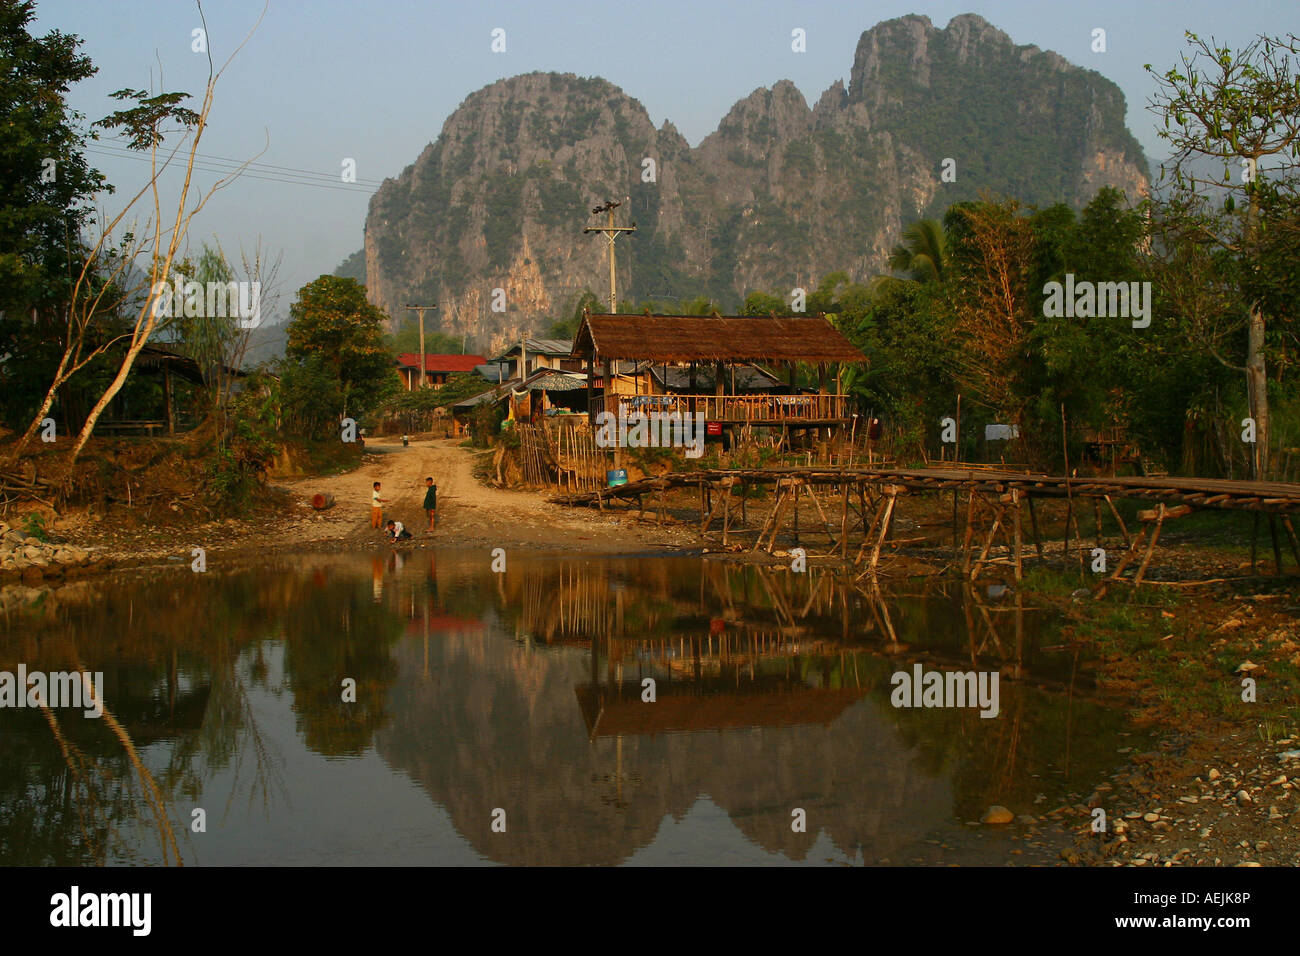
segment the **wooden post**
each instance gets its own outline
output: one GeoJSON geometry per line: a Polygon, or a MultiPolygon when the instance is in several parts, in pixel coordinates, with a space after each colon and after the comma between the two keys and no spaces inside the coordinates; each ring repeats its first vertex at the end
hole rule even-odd
{"type": "Polygon", "coordinates": [[[1297,540],[1297,535],[1292,523],[1289,515],[1283,515],[1282,522],[1287,534],[1294,557],[1298,565],[1300,565],[1300,541],[1297,540]]]}
{"type": "Polygon", "coordinates": [[[1044,558],[1044,554],[1040,536],[1032,494],[1027,494],[1026,496],[1030,518],[1032,534],[1033,534],[1037,555],[1040,561],[1044,558]]]}
{"type": "Polygon", "coordinates": [[[883,512],[879,501],[873,501],[872,508],[872,516],[869,525],[864,519],[864,531],[861,544],[853,563],[855,567],[861,562],[866,553],[867,547],[871,540],[872,534],[875,530],[883,512]]]}
{"type": "Polygon", "coordinates": [[[1157,517],[1146,553],[1139,567],[1134,580],[1135,586],[1140,584],[1150,561],[1165,518],[1166,510],[1165,506],[1162,502],[1158,507],[1157,517]]]}
{"type": "Polygon", "coordinates": [[[1023,577],[1022,546],[1022,529],[1021,514],[1020,493],[1018,489],[1013,488],[1011,493],[1014,512],[1014,543],[1015,579],[1018,583],[1023,577]]]}
{"type": "Polygon", "coordinates": [[[163,375],[165,410],[165,414],[168,436],[174,435],[174,417],[172,391],[170,374],[168,365],[165,360],[162,364],[163,370],[163,375]]]}
{"type": "Polygon", "coordinates": [[[761,547],[764,536],[768,533],[770,527],[772,531],[772,540],[774,541],[778,520],[785,503],[785,490],[778,478],[776,488],[776,499],[771,513],[761,528],[753,549],[755,552],[761,547]]]}
{"type": "Polygon", "coordinates": [[[1126,546],[1131,547],[1131,537],[1125,524],[1122,518],[1108,495],[1104,495],[1103,497],[1110,509],[1110,510],[1118,525],[1125,542],[1126,546]]]}
{"type": "Polygon", "coordinates": [[[868,568],[869,573],[874,575],[882,548],[890,526],[892,515],[896,500],[896,494],[891,491],[885,504],[885,508],[878,535],[873,548],[868,568]]]}
{"type": "Polygon", "coordinates": [[[968,494],[968,502],[966,524],[962,548],[963,558],[963,576],[969,576],[971,563],[970,558],[970,546],[973,533],[973,518],[976,495],[973,485],[968,494]]]}
{"type": "Polygon", "coordinates": [[[731,491],[736,479],[730,477],[723,480],[723,486],[722,490],[724,515],[723,513],[723,530],[722,543],[725,549],[727,543],[729,528],[730,505],[731,491]]]}
{"type": "Polygon", "coordinates": [[[594,403],[594,388],[593,379],[595,371],[595,355],[594,350],[585,353],[587,375],[586,388],[588,407],[588,415],[589,425],[595,427],[596,411],[594,403]]]}
{"type": "Polygon", "coordinates": [[[1067,493],[1067,512],[1065,522],[1065,529],[1062,556],[1068,559],[1069,550],[1071,521],[1073,517],[1072,506],[1072,499],[1067,493]]]}
{"type": "Polygon", "coordinates": [[[1143,526],[1134,540],[1129,549],[1125,554],[1106,583],[1099,588],[1095,596],[1098,600],[1104,595],[1110,582],[1120,580],[1123,572],[1139,552],[1149,530],[1149,526],[1143,526]]]}
{"type": "Polygon", "coordinates": [[[849,483],[846,479],[842,486],[843,504],[840,548],[842,561],[847,561],[848,535],[849,491],[849,483]]]}
{"type": "Polygon", "coordinates": [[[1268,519],[1271,542],[1275,560],[1275,573],[1279,575],[1282,573],[1281,554],[1276,519],[1274,515],[1270,513],[1268,519]]]}
{"type": "Polygon", "coordinates": [[[956,550],[958,534],[958,508],[959,488],[955,486],[953,490],[952,515],[952,533],[954,549],[956,550]]]}
{"type": "Polygon", "coordinates": [[[1257,545],[1260,515],[1259,511],[1254,511],[1253,514],[1251,544],[1251,554],[1250,561],[1252,573],[1257,572],[1257,545]]]}
{"type": "Polygon", "coordinates": [[[793,541],[796,546],[799,544],[799,500],[803,489],[801,480],[797,478],[793,480],[793,497],[794,501],[793,510],[793,541]]]}
{"type": "Polygon", "coordinates": [[[1005,506],[1000,504],[983,546],[979,557],[970,573],[970,580],[976,580],[986,560],[1005,513],[1005,506]]]}

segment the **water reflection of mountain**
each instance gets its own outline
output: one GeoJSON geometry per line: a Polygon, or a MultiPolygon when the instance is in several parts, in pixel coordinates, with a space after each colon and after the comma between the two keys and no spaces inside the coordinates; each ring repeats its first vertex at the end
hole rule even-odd
{"type": "Polygon", "coordinates": [[[1059,697],[1069,663],[1040,654],[1042,616],[1017,613],[1005,623],[967,596],[937,595],[877,602],[815,574],[797,581],[756,570],[661,562],[518,564],[489,591],[502,624],[474,637],[461,630],[399,645],[390,724],[376,734],[376,748],[390,765],[410,775],[449,813],[456,828],[484,856],[501,862],[537,864],[615,863],[651,843],[668,817],[678,821],[704,796],[723,809],[744,835],[767,851],[803,860],[822,830],[844,854],[895,858],[933,832],[1000,800],[1027,803],[1059,765],[1098,760],[1097,735],[1075,733],[1076,722],[1094,731],[1108,718],[1096,704],[1059,697]],[[1030,683],[1004,685],[1001,721],[982,721],[974,711],[894,710],[888,703],[888,675],[916,654],[958,666],[983,658],[1030,683]],[[808,833],[791,831],[791,810],[807,810],[808,833]],[[507,810],[507,833],[491,832],[492,810],[507,810]],[[656,679],[656,703],[641,701],[642,678],[656,679]]]}
{"type": "Polygon", "coordinates": [[[418,642],[404,642],[397,652],[399,674],[391,703],[392,723],[377,733],[377,749],[388,763],[412,776],[450,815],[459,832],[485,856],[502,862],[558,865],[620,862],[653,840],[665,818],[681,819],[703,794],[723,808],[751,841],[794,859],[803,859],[822,828],[846,854],[866,845],[869,856],[886,856],[950,813],[951,797],[945,780],[923,770],[869,705],[853,704],[828,726],[765,727],[711,733],[591,739],[572,690],[586,678],[584,655],[572,650],[531,650],[490,634],[480,640],[449,636],[434,648],[430,679],[421,677],[423,652],[418,642]],[[789,822],[795,806],[808,811],[809,833],[793,833],[789,822]],[[491,812],[499,806],[507,811],[507,833],[491,832],[491,812]]]}

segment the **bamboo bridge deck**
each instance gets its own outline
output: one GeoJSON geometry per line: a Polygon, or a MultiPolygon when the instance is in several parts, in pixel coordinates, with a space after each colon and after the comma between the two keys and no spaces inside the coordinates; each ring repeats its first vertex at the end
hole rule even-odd
{"type": "MultiPolygon", "coordinates": [[[[1034,504],[1036,498],[1067,499],[1063,553],[1070,554],[1071,525],[1081,561],[1084,550],[1075,504],[1078,500],[1092,500],[1098,549],[1101,545],[1101,504],[1104,500],[1123,538],[1125,549],[1100,593],[1140,557],[1133,583],[1141,585],[1164,523],[1203,508],[1255,512],[1257,537],[1260,517],[1267,517],[1276,571],[1282,573],[1280,524],[1296,562],[1300,566],[1300,544],[1290,516],[1300,512],[1300,484],[1186,477],[1120,477],[1058,476],[1006,470],[955,466],[915,469],[864,465],[847,467],[803,466],[748,470],[708,470],[672,473],[596,490],[556,494],[549,499],[556,504],[605,506],[610,501],[636,499],[643,511],[647,494],[656,497],[661,522],[664,515],[664,493],[673,488],[699,488],[700,535],[721,516],[723,548],[732,534],[753,533],[754,527],[732,529],[732,514],[739,509],[741,524],[747,523],[745,488],[756,485],[775,485],[776,497],[751,549],[773,551],[784,522],[791,517],[794,544],[799,544],[799,501],[806,498],[813,505],[830,545],[829,555],[848,563],[851,537],[861,530],[854,566],[870,555],[864,575],[873,574],[890,533],[899,499],[919,492],[953,492],[953,545],[962,559],[963,574],[974,581],[987,564],[1012,564],[1020,581],[1025,555],[1021,517],[1027,507],[1034,548],[1040,560],[1045,555],[1034,504]],[[1113,498],[1147,500],[1157,505],[1136,515],[1141,526],[1133,535],[1113,503],[1113,498]],[[966,493],[965,535],[958,549],[958,498],[966,493]],[[1006,559],[993,555],[999,530],[1006,545],[1006,559]]],[[[1255,564],[1255,541],[1252,537],[1252,568],[1255,564]]]]}
{"type": "Polygon", "coordinates": [[[1010,471],[952,468],[913,469],[857,467],[840,469],[812,467],[751,470],[720,470],[674,473],[598,490],[553,496],[551,502],[574,505],[595,504],[615,498],[631,498],[673,487],[719,486],[726,478],[742,484],[772,484],[793,479],[812,485],[837,485],[860,482],[895,485],[914,491],[960,490],[1002,494],[1016,488],[1028,497],[1134,498],[1196,507],[1258,511],[1268,513],[1300,513],[1300,484],[1220,479],[1164,477],[1069,477],[1010,471]]]}

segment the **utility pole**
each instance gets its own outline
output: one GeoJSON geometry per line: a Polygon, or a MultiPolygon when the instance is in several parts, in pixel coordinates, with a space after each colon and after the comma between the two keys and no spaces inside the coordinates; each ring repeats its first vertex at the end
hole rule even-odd
{"type": "Polygon", "coordinates": [[[617,313],[616,290],[615,241],[621,232],[631,233],[637,229],[635,221],[629,226],[615,226],[614,209],[622,204],[614,201],[608,201],[601,206],[595,207],[592,211],[593,216],[604,212],[608,212],[608,225],[600,227],[588,227],[583,230],[584,234],[597,233],[604,233],[607,239],[610,277],[609,310],[611,315],[617,313]]]}
{"type": "Polygon", "coordinates": [[[420,371],[419,388],[425,387],[427,377],[425,352],[424,311],[436,309],[437,305],[416,305],[408,304],[405,309],[417,311],[419,319],[419,357],[420,371]]]}

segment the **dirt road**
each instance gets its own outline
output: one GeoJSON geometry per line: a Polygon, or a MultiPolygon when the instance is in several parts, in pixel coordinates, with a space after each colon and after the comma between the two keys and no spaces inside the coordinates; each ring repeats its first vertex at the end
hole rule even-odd
{"type": "Polygon", "coordinates": [[[384,541],[381,533],[370,529],[371,485],[380,480],[382,497],[389,499],[383,518],[402,521],[419,542],[459,545],[522,546],[619,553],[675,544],[676,529],[663,529],[612,520],[597,513],[549,504],[536,492],[509,491],[486,486],[473,476],[475,453],[453,439],[413,440],[408,448],[397,441],[368,440],[362,467],[343,475],[289,480],[276,483],[294,494],[295,506],[311,514],[301,532],[304,539],[344,542],[361,546],[384,541]],[[427,532],[427,520],[422,507],[426,476],[433,476],[438,487],[438,522],[435,532],[427,532]],[[325,512],[312,512],[308,503],[315,493],[333,494],[336,504],[325,512]]]}

